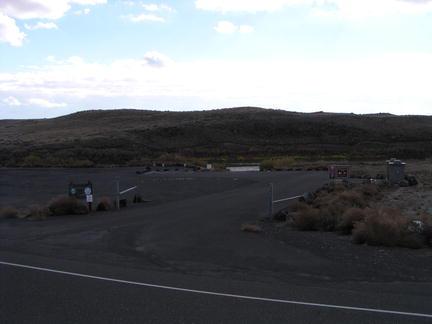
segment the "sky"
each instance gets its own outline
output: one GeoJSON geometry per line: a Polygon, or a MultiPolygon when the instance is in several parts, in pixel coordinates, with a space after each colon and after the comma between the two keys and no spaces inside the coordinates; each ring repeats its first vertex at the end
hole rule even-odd
{"type": "Polygon", "coordinates": [[[182,111],[211,109],[242,106],[255,106],[305,112],[321,111],[355,113],[432,114],[432,0],[184,0],[180,1],[84,0],[0,0],[0,119],[48,118],[83,110],[127,108],[182,111]]]}

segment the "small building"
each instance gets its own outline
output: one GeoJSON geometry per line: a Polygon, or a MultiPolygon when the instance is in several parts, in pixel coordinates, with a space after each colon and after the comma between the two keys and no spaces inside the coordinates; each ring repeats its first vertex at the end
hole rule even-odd
{"type": "Polygon", "coordinates": [[[259,172],[260,170],[260,165],[258,164],[234,164],[226,167],[227,170],[233,172],[259,172]]]}
{"type": "Polygon", "coordinates": [[[405,163],[400,160],[393,158],[387,161],[387,179],[390,184],[398,184],[405,179],[405,169],[406,163],[405,163]]]}

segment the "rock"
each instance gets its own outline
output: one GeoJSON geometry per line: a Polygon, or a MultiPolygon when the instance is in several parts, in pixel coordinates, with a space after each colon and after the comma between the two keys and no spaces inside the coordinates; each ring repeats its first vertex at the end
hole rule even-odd
{"type": "Polygon", "coordinates": [[[411,175],[407,175],[405,178],[406,181],[408,182],[409,186],[415,186],[419,183],[418,182],[415,176],[411,175]]]}
{"type": "Polygon", "coordinates": [[[273,220],[277,222],[285,222],[287,218],[287,212],[282,210],[283,211],[280,211],[273,215],[273,220]]]}
{"type": "Polygon", "coordinates": [[[420,220],[411,220],[408,226],[408,230],[411,232],[416,233],[422,233],[424,232],[425,226],[424,222],[420,220]]]}
{"type": "Polygon", "coordinates": [[[409,185],[408,181],[407,180],[403,180],[399,182],[399,186],[402,187],[408,187],[409,185]]]}
{"type": "Polygon", "coordinates": [[[241,231],[253,233],[259,233],[263,232],[262,228],[260,226],[253,224],[243,224],[241,227],[241,231]]]}

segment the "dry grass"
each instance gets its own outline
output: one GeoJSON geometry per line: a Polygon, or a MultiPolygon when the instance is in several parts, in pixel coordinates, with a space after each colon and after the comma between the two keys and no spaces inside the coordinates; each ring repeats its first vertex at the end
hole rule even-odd
{"type": "Polygon", "coordinates": [[[336,228],[338,231],[344,234],[351,234],[355,224],[359,222],[364,220],[365,216],[365,213],[364,209],[353,207],[346,210],[345,211],[339,219],[336,228]]]}
{"type": "Polygon", "coordinates": [[[353,235],[353,242],[360,244],[365,243],[369,245],[377,246],[381,245],[390,247],[397,246],[412,248],[420,248],[424,246],[424,236],[419,233],[415,233],[408,230],[410,220],[401,213],[400,210],[388,208],[381,208],[379,209],[369,209],[365,210],[366,216],[363,222],[361,222],[354,224],[353,235]]]}
{"type": "Polygon", "coordinates": [[[83,202],[73,197],[65,196],[60,196],[55,198],[48,204],[48,208],[51,214],[55,216],[68,215],[79,215],[88,214],[89,211],[87,205],[83,202]]]}
{"type": "Polygon", "coordinates": [[[366,201],[365,196],[362,191],[356,190],[347,190],[349,191],[344,191],[340,192],[336,198],[336,199],[345,203],[353,207],[356,207],[363,208],[367,206],[367,202],[366,201]]]}
{"type": "Polygon", "coordinates": [[[241,231],[253,233],[261,233],[263,231],[261,227],[255,224],[249,224],[245,223],[247,224],[242,224],[240,230],[241,228],[241,231]]]}
{"type": "Polygon", "coordinates": [[[10,207],[4,207],[0,209],[0,218],[17,218],[18,216],[18,211],[16,208],[12,207],[8,206],[10,207]]]}
{"type": "Polygon", "coordinates": [[[107,211],[112,210],[114,206],[111,199],[108,197],[101,197],[99,200],[99,201],[96,208],[97,211],[107,211]]]}
{"type": "Polygon", "coordinates": [[[333,186],[317,192],[316,197],[308,208],[301,205],[295,205],[292,209],[295,227],[302,230],[312,230],[333,231],[338,230],[344,233],[351,233],[353,222],[360,218],[358,210],[367,206],[369,201],[373,199],[373,192],[379,192],[376,186],[367,187],[351,188],[343,184],[337,184],[333,186]]]}
{"type": "Polygon", "coordinates": [[[296,160],[292,157],[278,157],[276,158],[269,159],[262,161],[260,165],[263,170],[286,169],[292,167],[296,160]]]}
{"type": "Polygon", "coordinates": [[[292,222],[293,226],[300,230],[305,231],[309,231],[318,230],[320,226],[319,227],[320,219],[320,211],[316,208],[303,204],[303,206],[299,208],[298,212],[293,213],[293,217],[292,222]]]}
{"type": "Polygon", "coordinates": [[[32,205],[31,207],[30,205],[30,210],[28,215],[27,218],[31,220],[43,220],[50,216],[50,209],[49,211],[48,207],[43,207],[39,205],[32,205]]]}

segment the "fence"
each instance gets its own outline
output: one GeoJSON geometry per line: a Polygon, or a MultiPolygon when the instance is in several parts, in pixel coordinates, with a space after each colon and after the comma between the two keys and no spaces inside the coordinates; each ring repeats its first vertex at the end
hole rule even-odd
{"type": "Polygon", "coordinates": [[[116,203],[117,209],[120,209],[120,201],[121,195],[123,195],[133,190],[135,190],[139,187],[137,186],[135,186],[125,189],[121,191],[120,188],[120,181],[117,180],[116,183],[117,188],[116,193],[116,203]]]}
{"type": "Polygon", "coordinates": [[[307,195],[307,193],[300,195],[289,197],[274,200],[274,187],[273,183],[270,183],[269,196],[269,217],[271,218],[273,215],[274,209],[274,205],[280,203],[288,201],[293,200],[304,197],[304,199],[307,195]]]}

